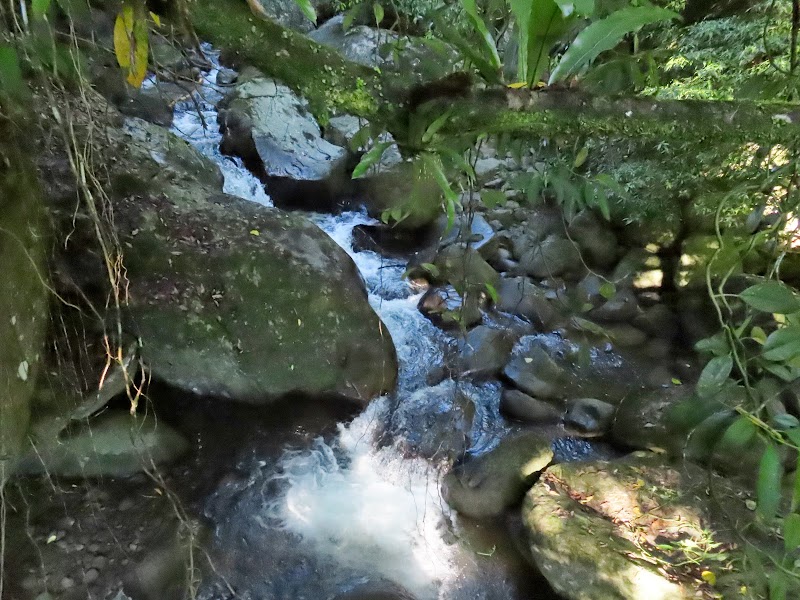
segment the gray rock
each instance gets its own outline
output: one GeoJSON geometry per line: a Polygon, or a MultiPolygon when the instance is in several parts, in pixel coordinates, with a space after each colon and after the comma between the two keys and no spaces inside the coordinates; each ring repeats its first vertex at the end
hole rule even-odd
{"type": "Polygon", "coordinates": [[[442,249],[435,258],[434,264],[439,270],[438,278],[447,282],[461,293],[478,295],[486,293],[486,284],[491,285],[496,289],[500,279],[498,274],[483,258],[476,250],[464,247],[460,244],[453,244],[442,249]]]}
{"type": "Polygon", "coordinates": [[[256,0],[262,7],[265,13],[270,19],[284,27],[289,28],[304,33],[310,32],[314,30],[315,24],[306,17],[294,0],[256,0]]]}
{"type": "Polygon", "coordinates": [[[488,377],[496,375],[502,370],[508,359],[515,341],[513,333],[507,330],[490,328],[485,326],[479,326],[472,329],[459,344],[460,353],[459,364],[461,373],[475,377],[488,377]]]}
{"type": "Polygon", "coordinates": [[[466,461],[453,468],[445,477],[443,483],[443,496],[449,505],[459,513],[469,517],[482,518],[499,516],[504,511],[520,501],[538,473],[545,469],[552,460],[553,456],[549,441],[535,433],[523,431],[503,439],[498,446],[486,454],[466,461]]]}
{"type": "MultiPolygon", "coordinates": [[[[352,115],[342,115],[340,116],[332,117],[324,128],[324,139],[336,146],[346,148],[351,152],[366,152],[374,144],[372,139],[367,140],[367,145],[359,148],[351,148],[351,141],[367,122],[363,119],[352,115]]],[[[383,153],[380,159],[368,172],[360,177],[365,178],[376,173],[388,171],[403,161],[401,154],[391,135],[386,133],[380,136],[379,141],[393,143],[383,153]]]]}
{"type": "Polygon", "coordinates": [[[95,582],[99,577],[99,571],[94,568],[90,568],[84,572],[83,576],[83,580],[86,585],[91,584],[95,582]]]}
{"type": "Polygon", "coordinates": [[[343,27],[344,15],[338,15],[328,20],[317,29],[309,34],[309,37],[318,43],[335,49],[349,60],[366,66],[377,67],[383,66],[390,54],[381,48],[395,43],[401,38],[398,34],[381,29],[360,25],[352,26],[346,32],[343,27]]]}
{"type": "Polygon", "coordinates": [[[457,242],[468,244],[471,249],[478,250],[482,250],[486,245],[492,241],[495,236],[494,230],[482,215],[478,214],[474,214],[470,217],[463,213],[457,217],[453,227],[443,237],[441,241],[441,246],[445,246],[453,244],[457,242]]]}
{"type": "Polygon", "coordinates": [[[320,182],[330,178],[343,177],[347,159],[346,150],[323,139],[320,127],[307,108],[306,102],[298,97],[290,88],[264,76],[254,69],[248,68],[240,73],[238,82],[231,95],[226,100],[219,116],[223,138],[221,149],[223,153],[240,156],[251,171],[263,179],[273,180],[270,190],[274,200],[280,204],[303,202],[292,198],[300,190],[312,189],[307,186],[290,186],[290,182],[320,182]],[[275,180],[284,180],[280,187],[275,180]]]}
{"type": "Polygon", "coordinates": [[[504,163],[503,161],[493,157],[488,157],[486,158],[479,158],[475,164],[475,173],[479,181],[484,182],[488,181],[497,176],[504,163]]]}
{"type": "Polygon", "coordinates": [[[616,407],[608,403],[592,398],[568,400],[564,420],[565,427],[569,428],[584,437],[592,437],[604,435],[611,427],[616,407]]]}
{"type": "Polygon", "coordinates": [[[141,357],[152,369],[154,376],[182,390],[253,403],[266,403],[291,392],[314,394],[339,394],[364,401],[393,387],[397,368],[393,344],[368,302],[362,279],[349,256],[307,218],[221,194],[221,177],[217,167],[171,133],[138,120],[129,120],[123,132],[110,131],[114,136],[106,151],[118,157],[111,175],[134,192],[121,191],[114,208],[120,241],[128,250],[126,263],[132,297],[125,316],[125,331],[142,340],[141,357]]]}
{"type": "Polygon", "coordinates": [[[675,339],[679,332],[679,327],[677,315],[667,306],[663,303],[659,303],[645,310],[635,317],[632,324],[641,329],[650,335],[669,341],[675,339]]]}
{"type": "Polygon", "coordinates": [[[534,424],[544,424],[555,423],[561,420],[562,416],[562,411],[551,404],[531,397],[517,390],[509,390],[507,389],[502,392],[500,407],[501,413],[511,418],[522,421],[534,424]]]}
{"type": "Polygon", "coordinates": [[[18,474],[31,474],[48,473],[55,476],[74,477],[128,476],[151,467],[153,463],[158,464],[169,463],[182,455],[188,448],[188,443],[181,435],[166,424],[151,417],[132,417],[126,412],[109,412],[89,421],[79,430],[70,429],[62,431],[64,422],[57,419],[40,421],[34,429],[33,440],[34,447],[17,465],[18,474]]]}
{"type": "Polygon", "coordinates": [[[470,396],[451,379],[447,379],[432,387],[427,387],[411,393],[400,401],[392,416],[389,426],[393,438],[399,440],[399,449],[409,456],[416,456],[434,460],[451,461],[461,456],[468,450],[475,411],[475,406],[470,396]]]}
{"type": "Polygon", "coordinates": [[[522,316],[538,327],[546,331],[551,329],[559,318],[559,314],[545,290],[535,285],[530,279],[523,277],[501,278],[497,291],[499,299],[496,307],[501,311],[522,316]]]}
{"type": "Polygon", "coordinates": [[[619,348],[631,348],[640,346],[647,342],[648,338],[646,334],[632,325],[625,323],[618,323],[616,324],[607,324],[602,327],[610,337],[614,345],[619,348]]]}
{"type": "Polygon", "coordinates": [[[482,318],[481,308],[482,300],[475,294],[467,295],[465,301],[451,285],[443,287],[433,287],[424,294],[418,305],[419,310],[434,323],[444,328],[456,328],[461,327],[468,328],[480,322],[482,318]]]}
{"type": "Polygon", "coordinates": [[[230,86],[236,83],[238,79],[238,72],[230,69],[223,68],[218,71],[216,78],[216,84],[222,86],[230,86]]]}
{"type": "Polygon", "coordinates": [[[610,224],[602,222],[592,211],[585,210],[580,213],[569,223],[568,231],[573,241],[577,242],[585,259],[589,265],[600,268],[609,268],[614,265],[618,257],[619,249],[617,238],[610,228],[610,224]]]}
{"type": "Polygon", "coordinates": [[[535,278],[550,278],[573,275],[583,267],[579,250],[575,244],[566,238],[555,235],[551,235],[537,245],[529,249],[520,257],[519,268],[526,274],[535,278]]]}
{"type": "Polygon", "coordinates": [[[517,388],[527,394],[537,398],[548,400],[559,400],[564,398],[567,372],[549,356],[545,349],[538,345],[533,345],[530,349],[514,356],[504,369],[502,374],[517,388]]]}
{"type": "Polygon", "coordinates": [[[622,288],[617,290],[613,297],[609,299],[600,306],[592,310],[588,315],[593,320],[606,323],[630,323],[640,314],[640,308],[637,299],[633,291],[627,288],[622,288]]]}

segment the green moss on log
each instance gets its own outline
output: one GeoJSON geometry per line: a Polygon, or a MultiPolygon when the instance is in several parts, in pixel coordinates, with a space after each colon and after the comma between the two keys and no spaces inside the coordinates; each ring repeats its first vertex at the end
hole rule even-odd
{"type": "Polygon", "coordinates": [[[376,115],[381,88],[377,70],[347,61],[338,52],[314,42],[305,36],[274,23],[254,16],[243,0],[199,0],[192,5],[193,24],[200,37],[232,53],[240,63],[254,66],[266,74],[286,84],[308,100],[313,114],[322,119],[335,112],[345,112],[367,118],[376,115]]]}

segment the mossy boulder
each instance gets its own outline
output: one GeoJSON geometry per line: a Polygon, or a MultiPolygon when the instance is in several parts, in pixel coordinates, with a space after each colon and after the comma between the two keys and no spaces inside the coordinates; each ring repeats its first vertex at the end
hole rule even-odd
{"type": "MultiPolygon", "coordinates": [[[[3,383],[0,387],[0,488],[10,473],[9,465],[21,452],[27,434],[36,379],[43,356],[48,319],[48,290],[45,256],[47,245],[43,217],[42,200],[31,165],[13,141],[0,144],[0,161],[8,167],[0,179],[0,263],[3,275],[3,284],[0,288],[0,379],[3,383]]],[[[0,122],[0,133],[4,129],[0,122]]]]}
{"type": "Polygon", "coordinates": [[[734,522],[741,528],[754,519],[745,506],[745,495],[726,481],[690,464],[678,468],[663,464],[663,456],[640,452],[619,460],[561,464],[549,467],[527,494],[523,506],[523,518],[533,561],[557,593],[570,600],[679,600],[691,598],[746,597],[739,590],[757,590],[755,574],[736,566],[745,557],[730,526],[734,522]],[[716,582],[713,589],[702,576],[705,571],[712,573],[716,582]],[[724,514],[718,506],[726,506],[724,514]]]}
{"type": "Polygon", "coordinates": [[[114,204],[116,233],[124,248],[128,279],[129,305],[125,312],[125,330],[141,340],[141,358],[157,378],[189,392],[253,403],[266,403],[292,392],[311,394],[338,394],[363,402],[393,388],[398,368],[392,339],[370,306],[364,285],[354,263],[342,248],[304,216],[264,206],[221,193],[221,179],[216,166],[170,132],[138,120],[128,120],[124,130],[108,128],[107,135],[113,145],[106,151],[123,158],[113,165],[114,204]]]}
{"type": "Polygon", "coordinates": [[[549,465],[554,457],[549,440],[532,431],[523,431],[503,439],[496,448],[485,454],[462,463],[453,468],[445,477],[443,483],[443,495],[448,504],[462,515],[478,518],[495,517],[521,500],[526,491],[532,484],[536,476],[549,465]]]}
{"type": "Polygon", "coordinates": [[[139,216],[139,233],[128,242],[133,246],[127,262],[131,281],[131,300],[128,323],[132,331],[143,340],[142,357],[159,379],[189,391],[261,404],[293,391],[311,394],[337,393],[365,402],[393,387],[396,376],[396,359],[391,337],[369,305],[364,285],[351,258],[330,238],[303,216],[269,208],[219,193],[192,211],[182,211],[167,203],[146,208],[139,216]]]}
{"type": "Polygon", "coordinates": [[[17,465],[16,473],[26,475],[46,474],[70,478],[111,476],[118,477],[128,476],[171,461],[181,456],[190,447],[185,438],[165,423],[152,416],[132,416],[127,412],[111,410],[93,419],[74,422],[68,427],[66,421],[58,417],[41,419],[34,428],[31,437],[32,447],[17,465]]]}

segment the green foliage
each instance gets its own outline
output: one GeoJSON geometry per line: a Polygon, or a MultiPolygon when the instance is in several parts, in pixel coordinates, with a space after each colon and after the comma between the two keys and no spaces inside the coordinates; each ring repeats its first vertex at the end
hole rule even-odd
{"type": "Polygon", "coordinates": [[[578,72],[582,68],[595,60],[599,54],[615,47],[626,35],[635,31],[646,25],[663,21],[668,21],[679,16],[675,13],[668,10],[650,6],[642,6],[629,8],[617,11],[605,18],[592,23],[578,35],[551,74],[549,83],[553,83],[564,79],[578,72]]]}

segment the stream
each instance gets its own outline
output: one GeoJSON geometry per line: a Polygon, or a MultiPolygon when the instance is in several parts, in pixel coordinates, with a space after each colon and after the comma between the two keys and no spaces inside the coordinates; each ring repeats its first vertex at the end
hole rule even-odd
{"type": "MultiPolygon", "coordinates": [[[[347,212],[337,215],[307,214],[353,258],[365,282],[371,304],[387,327],[396,345],[400,369],[397,389],[392,396],[374,399],[362,413],[331,428],[318,425],[294,424],[292,432],[238,454],[235,477],[224,477],[206,497],[202,510],[214,530],[210,553],[214,570],[206,576],[199,595],[206,600],[231,597],[276,599],[397,598],[472,600],[548,599],[557,597],[514,548],[514,522],[474,523],[458,521],[439,495],[443,463],[413,457],[408,447],[439,443],[434,437],[454,415],[454,397],[467,397],[474,408],[468,446],[471,453],[485,452],[516,427],[499,416],[500,381],[474,383],[447,379],[430,387],[429,376],[440,369],[457,340],[433,325],[416,307],[421,295],[403,279],[406,263],[352,248],[351,233],[355,225],[377,223],[363,212],[347,212]]],[[[225,91],[215,85],[219,54],[207,47],[205,52],[215,66],[206,75],[194,102],[184,102],[176,108],[173,131],[220,165],[225,178],[224,191],[267,205],[272,205],[260,182],[235,159],[221,155],[215,106],[225,91]]],[[[553,445],[560,460],[584,458],[597,452],[587,442],[565,437],[562,430],[553,445]]]]}

